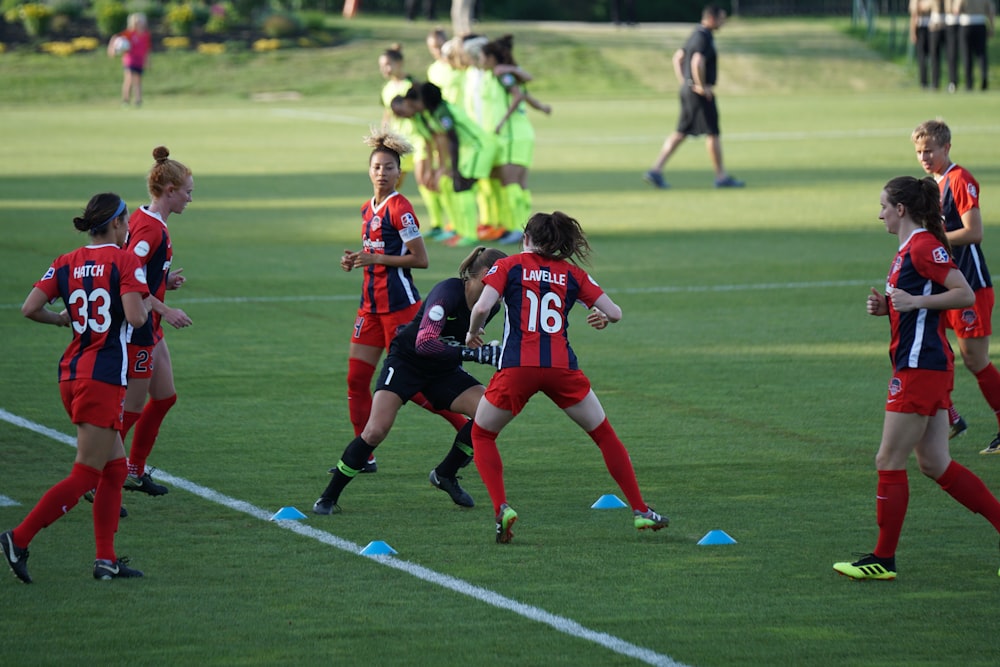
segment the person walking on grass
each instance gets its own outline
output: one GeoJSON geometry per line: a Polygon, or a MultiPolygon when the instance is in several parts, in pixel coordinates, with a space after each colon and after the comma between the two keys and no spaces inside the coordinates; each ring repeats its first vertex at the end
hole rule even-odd
{"type": "Polygon", "coordinates": [[[718,65],[713,33],[722,27],[727,17],[726,12],[712,3],[703,9],[701,21],[682,48],[677,50],[672,58],[674,73],[681,85],[680,94],[681,111],[676,130],[668,136],[651,168],[644,175],[644,180],[660,190],[670,187],[661,174],[666,163],[688,136],[707,135],[706,144],[715,174],[714,185],[718,188],[736,188],[744,186],[744,182],[731,177],[724,168],[720,135],[718,108],[714,92],[717,76],[718,65]]]}
{"type": "Polygon", "coordinates": [[[126,383],[127,355],[125,332],[127,326],[140,327],[149,316],[143,300],[149,293],[141,267],[133,255],[122,250],[128,230],[128,207],[116,193],[102,193],[92,197],[82,215],[73,219],[75,229],[89,234],[88,244],[56,259],[28,295],[22,306],[22,315],[36,322],[72,328],[73,338],[59,362],[59,387],[65,409],[77,429],[76,459],[69,476],[50,488],[18,526],[0,534],[0,549],[14,575],[23,583],[33,583],[27,568],[28,546],[37,534],[70,511],[85,492],[95,488],[92,520],[97,553],[92,576],[101,580],[141,577],[143,573],[127,566],[127,559],[117,557],[114,541],[118,527],[123,485],[127,473],[125,453],[119,434],[126,383]],[[57,313],[44,305],[61,297],[65,309],[57,313]]]}
{"type": "Polygon", "coordinates": [[[534,393],[543,392],[591,437],[602,453],[606,467],[628,500],[636,530],[659,530],[668,526],[670,519],[655,512],[643,501],[628,452],[605,416],[604,409],[579,366],[567,336],[569,311],[578,300],[592,310],[586,322],[597,330],[621,319],[622,310],[576,262],[586,261],[591,248],[578,221],[561,212],[533,214],[524,230],[523,252],[498,261],[483,279],[485,286],[473,309],[465,344],[472,349],[482,349],[485,323],[501,298],[505,306],[504,327],[499,369],[493,376],[475,414],[472,435],[475,462],[492,501],[496,516],[496,543],[509,543],[513,536],[511,528],[519,516],[507,502],[502,465],[496,442],[501,431],[522,410],[534,393]]]}
{"type": "MultiPolygon", "coordinates": [[[[470,309],[483,291],[482,279],[495,261],[507,256],[500,251],[479,246],[460,264],[458,278],[449,278],[437,284],[430,292],[416,315],[394,338],[384,361],[373,400],[370,416],[362,432],[349,443],[337,465],[330,470],[333,477],[313,508],[314,513],[326,515],[340,512],[339,499],[344,490],[387,436],[403,404],[419,393],[434,406],[472,417],[484,392],[484,386],[461,367],[463,360],[495,365],[499,348],[488,346],[472,350],[461,345],[461,340],[469,326],[470,309]]],[[[431,485],[448,493],[454,503],[463,507],[474,507],[474,500],[458,483],[457,471],[470,462],[472,453],[472,421],[468,418],[457,434],[450,450],[443,461],[430,471],[429,478],[431,485]]]]}
{"type": "Polygon", "coordinates": [[[859,580],[891,580],[897,578],[896,551],[909,500],[907,461],[914,452],[921,471],[967,509],[984,517],[1000,532],[1000,503],[977,475],[949,457],[948,408],[954,373],[954,356],[946,336],[943,314],[950,309],[970,307],[976,300],[972,289],[950,255],[951,248],[942,223],[939,191],[933,180],[904,176],[891,179],[880,194],[880,217],[888,233],[898,236],[899,248],[889,270],[884,293],[873,288],[866,301],[869,315],[889,317],[891,336],[889,351],[894,370],[888,386],[881,443],[876,456],[878,479],[876,494],[878,538],[874,551],[853,562],[837,562],[832,566],[837,573],[859,580]]]}
{"type": "Polygon", "coordinates": [[[146,16],[142,13],[133,13],[128,16],[126,30],[113,36],[108,43],[107,52],[110,57],[121,56],[123,69],[123,79],[121,91],[121,103],[123,107],[128,107],[130,103],[137,107],[141,107],[143,100],[142,82],[152,47],[151,37],[146,16]]]}
{"type": "Polygon", "coordinates": [[[168,148],[160,146],[153,150],[154,163],[147,177],[147,188],[152,201],[132,213],[126,249],[140,261],[150,290],[152,311],[147,323],[129,331],[129,380],[125,400],[121,437],[124,442],[130,429],[134,426],[135,430],[129,450],[128,473],[125,483],[125,490],[159,496],[168,493],[169,489],[153,480],[145,465],[155,444],[163,421],[177,400],[171,357],[162,325],[164,321],[177,329],[190,326],[193,320],[182,310],[169,307],[164,303],[166,291],[179,289],[186,281],[181,269],[172,268],[173,249],[167,225],[170,215],[182,215],[192,198],[194,184],[192,172],[187,166],[171,158],[168,148]]]}
{"type": "MultiPolygon", "coordinates": [[[[979,184],[969,171],[951,161],[951,131],[947,124],[937,119],[920,123],[911,136],[921,168],[938,183],[945,229],[956,263],[975,293],[975,303],[970,307],[949,311],[944,314],[945,326],[954,331],[965,367],[974,375],[983,396],[993,411],[997,420],[998,434],[981,453],[986,454],[1000,454],[1000,374],[989,358],[989,347],[992,330],[991,321],[995,298],[990,273],[981,247],[984,229],[979,203],[980,191],[979,184]]],[[[968,426],[954,406],[949,403],[950,437],[961,435],[968,426]]]]}

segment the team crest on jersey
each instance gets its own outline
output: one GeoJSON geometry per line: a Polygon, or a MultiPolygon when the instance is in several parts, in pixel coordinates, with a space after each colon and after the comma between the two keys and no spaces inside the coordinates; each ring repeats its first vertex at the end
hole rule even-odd
{"type": "Polygon", "coordinates": [[[901,380],[897,377],[892,377],[889,383],[888,392],[890,396],[897,396],[903,389],[901,380]]]}
{"type": "Polygon", "coordinates": [[[935,248],[932,254],[933,261],[936,263],[947,263],[951,260],[948,252],[944,247],[938,246],[940,247],[935,248]]]}
{"type": "Polygon", "coordinates": [[[49,267],[45,274],[44,275],[41,280],[46,280],[51,279],[54,275],[55,271],[53,267],[49,267]]]}
{"type": "Polygon", "coordinates": [[[380,230],[381,228],[382,219],[380,215],[375,215],[371,220],[370,225],[373,230],[380,230]]]}
{"type": "Polygon", "coordinates": [[[972,183],[968,183],[966,187],[967,187],[967,191],[970,197],[974,199],[978,198],[978,193],[976,185],[972,183]]]}
{"type": "Polygon", "coordinates": [[[409,212],[405,212],[401,217],[401,221],[404,226],[416,226],[416,220],[413,214],[409,212]]]}
{"type": "Polygon", "coordinates": [[[900,271],[902,263],[902,257],[898,256],[895,259],[890,272],[890,275],[898,273],[900,271]]]}

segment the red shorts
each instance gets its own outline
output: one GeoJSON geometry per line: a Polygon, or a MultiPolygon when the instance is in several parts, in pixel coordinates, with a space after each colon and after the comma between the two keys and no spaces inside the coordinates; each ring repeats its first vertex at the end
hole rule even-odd
{"type": "Polygon", "coordinates": [[[153,373],[153,351],[155,346],[149,346],[128,344],[129,365],[126,377],[139,379],[150,378],[153,373]]]}
{"type": "Polygon", "coordinates": [[[418,302],[403,310],[381,314],[367,312],[359,309],[353,331],[351,342],[358,344],[387,349],[394,338],[398,329],[410,323],[419,310],[422,303],[418,302]]]}
{"type": "Polygon", "coordinates": [[[101,428],[120,430],[123,422],[125,387],[90,379],[79,379],[60,382],[60,392],[64,406],[73,424],[88,424],[101,428]]]}
{"type": "Polygon", "coordinates": [[[484,396],[495,407],[512,412],[515,415],[519,414],[532,396],[540,391],[547,396],[560,408],[564,410],[581,402],[588,394],[591,388],[589,380],[582,371],[556,368],[522,367],[502,368],[492,376],[484,396]]]}
{"type": "Polygon", "coordinates": [[[994,290],[991,286],[975,291],[975,303],[971,306],[966,308],[944,311],[943,316],[946,327],[954,330],[957,338],[980,338],[990,336],[992,332],[991,327],[991,318],[995,300],[994,290]]]}
{"type": "Polygon", "coordinates": [[[953,371],[936,371],[920,369],[906,369],[902,371],[897,371],[889,381],[886,411],[934,416],[938,411],[949,407],[954,375],[953,371]]]}

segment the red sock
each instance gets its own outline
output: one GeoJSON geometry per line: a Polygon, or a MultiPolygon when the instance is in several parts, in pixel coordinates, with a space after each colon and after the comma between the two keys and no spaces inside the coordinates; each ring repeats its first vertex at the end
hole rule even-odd
{"type": "Polygon", "coordinates": [[[895,555],[908,504],[909,493],[907,471],[903,470],[879,470],[876,500],[877,506],[877,524],[879,528],[879,535],[877,544],[873,553],[878,558],[889,558],[895,555]]]}
{"type": "Polygon", "coordinates": [[[124,445],[128,433],[141,416],[142,412],[123,411],[123,424],[121,429],[119,432],[121,438],[124,445]]]}
{"type": "Polygon", "coordinates": [[[76,505],[83,494],[97,486],[101,473],[96,469],[81,463],[74,463],[70,475],[50,488],[42,497],[23,521],[13,531],[13,541],[18,547],[26,548],[37,533],[54,522],[68,512],[76,505]]]}
{"type": "Polygon", "coordinates": [[[162,423],[167,413],[177,400],[176,394],[164,399],[150,399],[144,407],[140,417],[136,422],[135,429],[128,459],[128,472],[139,477],[144,473],[146,461],[154,445],[162,423]]]}
{"type": "Polygon", "coordinates": [[[627,498],[632,509],[644,512],[649,510],[641,495],[628,452],[606,418],[600,425],[588,434],[600,449],[609,472],[627,498]]]}
{"type": "Polygon", "coordinates": [[[433,413],[441,416],[445,419],[458,431],[462,429],[468,421],[468,417],[449,410],[438,410],[426,399],[422,393],[418,392],[410,400],[415,404],[433,413]]]}
{"type": "Polygon", "coordinates": [[[998,421],[998,429],[1000,429],[1000,373],[991,362],[983,369],[979,373],[975,374],[981,392],[993,411],[998,421]]]}
{"type": "Polygon", "coordinates": [[[956,500],[971,511],[980,514],[990,522],[996,530],[1000,533],[1000,503],[980,478],[971,471],[953,460],[946,470],[936,481],[941,487],[956,500]]]}
{"type": "Polygon", "coordinates": [[[115,562],[114,536],[118,529],[120,516],[120,509],[122,502],[122,487],[128,472],[125,458],[119,458],[107,463],[102,471],[94,498],[93,511],[94,532],[96,545],[96,558],[115,562]]]}
{"type": "Polygon", "coordinates": [[[355,358],[350,358],[347,377],[349,417],[353,427],[355,437],[360,436],[366,424],[370,414],[372,402],[371,382],[375,372],[375,366],[355,358]]]}
{"type": "Polygon", "coordinates": [[[477,424],[473,422],[472,433],[474,460],[479,474],[491,498],[495,514],[499,514],[500,506],[506,502],[505,490],[503,476],[503,464],[496,445],[497,433],[485,430],[477,424]]]}

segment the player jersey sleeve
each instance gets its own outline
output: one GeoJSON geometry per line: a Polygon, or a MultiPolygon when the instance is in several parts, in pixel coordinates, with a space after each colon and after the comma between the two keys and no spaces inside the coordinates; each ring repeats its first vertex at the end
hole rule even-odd
{"type": "Polygon", "coordinates": [[[404,244],[421,237],[418,221],[411,203],[404,197],[400,196],[394,198],[390,204],[392,208],[391,222],[398,231],[400,238],[404,244]]]}
{"type": "Polygon", "coordinates": [[[149,295],[149,291],[145,276],[145,272],[138,259],[133,254],[123,251],[121,253],[118,261],[121,268],[121,279],[120,294],[138,292],[143,299],[149,295]]]}
{"type": "Polygon", "coordinates": [[[979,208],[979,184],[971,174],[963,169],[958,171],[951,184],[951,188],[955,203],[956,209],[960,216],[975,208],[979,208]]]}
{"type": "Polygon", "coordinates": [[[50,304],[60,296],[59,283],[56,276],[57,269],[63,262],[63,256],[55,259],[44,274],[33,286],[44,292],[50,304]]]}
{"type": "Polygon", "coordinates": [[[930,237],[920,239],[910,256],[914,266],[919,274],[939,285],[943,285],[950,270],[958,268],[945,247],[929,234],[922,234],[921,237],[930,237]]]}
{"type": "Polygon", "coordinates": [[[464,289],[455,289],[453,282],[447,281],[435,286],[425,299],[424,312],[416,337],[415,347],[418,354],[423,357],[428,357],[457,364],[461,362],[460,342],[450,336],[442,336],[449,320],[454,319],[454,314],[465,298],[464,289]]]}
{"type": "Polygon", "coordinates": [[[588,308],[592,308],[594,304],[605,292],[591,276],[581,269],[574,267],[571,271],[579,285],[579,292],[576,298],[588,308]]]}

